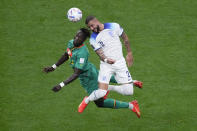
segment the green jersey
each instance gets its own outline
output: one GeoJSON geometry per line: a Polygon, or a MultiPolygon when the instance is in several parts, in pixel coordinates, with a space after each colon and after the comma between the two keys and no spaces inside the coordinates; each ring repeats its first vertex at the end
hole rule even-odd
{"type": "Polygon", "coordinates": [[[87,92],[89,95],[94,89],[95,91],[98,87],[98,81],[97,83],[98,75],[98,71],[94,65],[88,61],[89,53],[88,48],[84,44],[79,47],[74,47],[73,41],[75,40],[71,40],[68,42],[67,49],[67,53],[69,54],[70,60],[70,64],[73,69],[76,68],[82,70],[82,72],[79,76],[80,82],[83,87],[87,92]]]}
{"type": "Polygon", "coordinates": [[[68,53],[70,57],[70,64],[73,69],[76,68],[82,70],[84,72],[88,71],[89,69],[90,67],[91,69],[92,64],[88,61],[89,53],[88,49],[84,44],[79,47],[74,47],[73,41],[75,40],[70,40],[67,47],[67,51],[71,50],[70,51],[72,52],[68,53]]]}

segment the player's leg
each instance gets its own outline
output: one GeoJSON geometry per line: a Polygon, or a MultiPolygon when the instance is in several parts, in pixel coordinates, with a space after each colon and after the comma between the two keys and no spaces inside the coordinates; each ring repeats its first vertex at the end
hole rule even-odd
{"type": "Polygon", "coordinates": [[[97,107],[102,108],[106,108],[119,109],[123,109],[121,108],[125,109],[129,109],[133,111],[135,113],[136,113],[137,116],[140,117],[140,113],[139,106],[136,100],[135,100],[131,102],[124,102],[117,100],[109,98],[105,99],[103,98],[101,98],[99,99],[95,101],[94,101],[97,106],[97,107]]]}
{"type": "Polygon", "coordinates": [[[110,85],[108,86],[108,90],[117,92],[118,93],[124,95],[133,95],[134,89],[133,88],[133,84],[131,83],[129,84],[115,85],[110,85]]]}
{"type": "Polygon", "coordinates": [[[110,79],[112,75],[112,71],[110,67],[111,66],[105,63],[100,65],[100,69],[98,77],[99,86],[98,90],[94,90],[85,100],[86,105],[87,104],[91,101],[94,101],[105,96],[108,90],[108,86],[110,79]]]}
{"type": "Polygon", "coordinates": [[[105,99],[103,98],[101,98],[93,102],[98,106],[96,107],[105,108],[111,108],[115,109],[124,108],[128,108],[132,109],[133,105],[128,103],[129,102],[124,102],[109,98],[105,99]]]}
{"type": "Polygon", "coordinates": [[[115,74],[115,78],[117,82],[118,83],[122,85],[109,85],[108,90],[112,90],[117,92],[123,95],[133,95],[133,81],[131,76],[126,65],[127,64],[123,64],[120,66],[114,67],[115,74]]]}
{"type": "MultiPolygon", "coordinates": [[[[83,111],[86,107],[90,101],[94,101],[99,99],[105,96],[107,93],[108,84],[107,83],[103,83],[105,84],[103,87],[103,84],[101,89],[99,88],[98,87],[98,73],[96,68],[91,68],[94,70],[91,73],[90,77],[89,75],[90,78],[85,88],[91,89],[89,90],[92,92],[87,92],[91,94],[87,97],[85,97],[79,106],[78,110],[79,112],[83,112],[83,111]],[[96,88],[96,90],[92,91],[93,90],[90,90],[94,88],[96,88]]],[[[107,80],[108,78],[108,82],[111,76],[108,75],[110,74],[109,72],[107,77],[106,75],[104,78],[104,80],[107,80]]],[[[99,73],[100,75],[100,72],[99,73]]]]}
{"type": "MultiPolygon", "coordinates": [[[[132,84],[123,84],[125,85],[116,86],[118,85],[114,86],[116,85],[110,85],[108,86],[108,90],[113,90],[121,94],[127,95],[131,95],[133,93],[130,91],[133,91],[129,88],[131,88],[132,84]],[[127,89],[124,89],[125,88],[127,89]]],[[[137,80],[133,80],[132,83],[133,81],[133,86],[135,86],[141,88],[142,88],[142,84],[144,84],[142,82],[137,80]]],[[[113,74],[110,80],[110,83],[117,83],[117,80],[116,82],[115,78],[113,74]]]]}

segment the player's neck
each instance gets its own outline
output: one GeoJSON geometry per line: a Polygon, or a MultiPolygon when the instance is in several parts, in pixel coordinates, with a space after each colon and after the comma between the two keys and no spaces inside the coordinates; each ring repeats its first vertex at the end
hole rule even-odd
{"type": "Polygon", "coordinates": [[[100,33],[103,29],[104,31],[104,24],[101,24],[100,27],[100,31],[99,31],[100,33]]]}
{"type": "Polygon", "coordinates": [[[77,47],[74,48],[80,48],[84,46],[84,44],[81,45],[77,47]]]}

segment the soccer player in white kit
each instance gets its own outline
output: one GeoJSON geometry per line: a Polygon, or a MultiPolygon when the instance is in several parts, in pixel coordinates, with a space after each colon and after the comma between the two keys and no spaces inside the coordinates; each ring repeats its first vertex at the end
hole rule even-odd
{"type": "MultiPolygon", "coordinates": [[[[128,38],[126,34],[118,23],[105,23],[103,24],[97,20],[94,16],[88,16],[86,19],[86,24],[93,32],[90,39],[90,43],[94,50],[98,55],[100,58],[100,69],[98,79],[99,85],[99,89],[93,92],[89,97],[85,97],[81,104],[80,104],[79,108],[85,108],[89,102],[89,101],[93,101],[100,98],[105,96],[106,95],[108,90],[112,90],[117,92],[123,95],[132,95],[133,93],[133,84],[139,87],[140,88],[142,88],[142,82],[138,81],[133,81],[126,64],[125,58],[124,58],[122,50],[122,45],[119,37],[121,37],[123,40],[127,50],[127,55],[126,59],[129,67],[130,66],[131,66],[133,62],[133,58],[128,38]],[[120,84],[119,86],[115,85],[109,85],[109,82],[112,75],[114,75],[116,80],[120,84]]],[[[138,117],[140,116],[140,112],[139,110],[138,103],[136,103],[137,105],[136,113],[138,117]]],[[[134,107],[136,106],[132,105],[130,105],[134,107]]]]}

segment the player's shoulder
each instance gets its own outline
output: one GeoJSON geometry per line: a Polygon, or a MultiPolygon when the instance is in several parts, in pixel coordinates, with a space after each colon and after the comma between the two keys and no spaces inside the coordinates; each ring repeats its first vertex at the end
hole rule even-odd
{"type": "Polygon", "coordinates": [[[90,40],[96,40],[96,38],[98,35],[98,33],[93,32],[90,37],[90,40]]]}
{"type": "Polygon", "coordinates": [[[77,54],[80,56],[84,56],[85,54],[85,56],[89,54],[89,53],[88,49],[86,45],[83,45],[82,47],[78,49],[77,54]]]}
{"type": "Polygon", "coordinates": [[[74,48],[74,43],[73,45],[74,40],[72,39],[73,40],[69,40],[67,44],[67,48],[71,49],[74,48]]]}
{"type": "Polygon", "coordinates": [[[104,23],[104,29],[114,29],[120,26],[119,24],[115,22],[110,22],[112,23],[104,23]]]}
{"type": "Polygon", "coordinates": [[[98,35],[98,33],[93,32],[91,35],[89,40],[91,45],[95,44],[96,43],[96,39],[98,35]]]}

